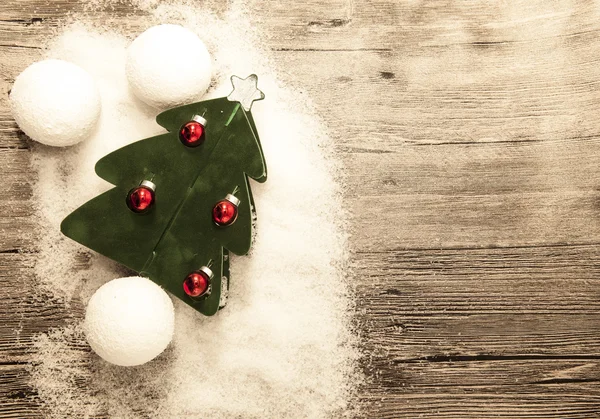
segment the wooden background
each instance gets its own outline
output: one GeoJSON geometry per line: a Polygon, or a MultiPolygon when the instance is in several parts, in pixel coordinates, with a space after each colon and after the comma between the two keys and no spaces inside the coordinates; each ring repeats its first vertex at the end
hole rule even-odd
{"type": "MultiPolygon", "coordinates": [[[[551,1],[315,0],[300,2],[255,2],[251,4],[257,24],[269,35],[276,62],[292,83],[303,85],[332,129],[350,181],[346,200],[354,215],[353,258],[358,267],[357,290],[369,382],[361,392],[365,418],[600,418],[600,4],[592,1],[564,0],[551,1]]],[[[38,399],[27,383],[27,366],[31,359],[31,336],[59,324],[68,314],[63,307],[28,296],[35,250],[32,233],[33,219],[29,143],[18,130],[7,109],[7,92],[16,75],[39,56],[39,43],[68,12],[83,9],[77,0],[3,0],[0,4],[0,296],[0,417],[42,417],[38,399]]],[[[119,6],[110,16],[131,23],[128,6],[119,6]]]]}

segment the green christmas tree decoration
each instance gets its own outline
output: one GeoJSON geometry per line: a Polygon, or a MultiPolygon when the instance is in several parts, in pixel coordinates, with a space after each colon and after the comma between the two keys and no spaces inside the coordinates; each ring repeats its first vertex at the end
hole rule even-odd
{"type": "Polygon", "coordinates": [[[232,76],[233,91],[229,96],[170,109],[158,115],[157,121],[168,133],[138,141],[115,151],[100,159],[94,167],[97,175],[114,185],[112,189],[92,199],[67,216],[60,225],[63,234],[95,251],[112,259],[149,278],[205,315],[214,315],[223,304],[229,281],[229,252],[239,255],[247,254],[251,247],[255,209],[248,178],[261,182],[266,181],[267,171],[256,127],[250,109],[254,101],[263,99],[264,95],[257,87],[258,76],[252,75],[244,79],[232,76]]]}

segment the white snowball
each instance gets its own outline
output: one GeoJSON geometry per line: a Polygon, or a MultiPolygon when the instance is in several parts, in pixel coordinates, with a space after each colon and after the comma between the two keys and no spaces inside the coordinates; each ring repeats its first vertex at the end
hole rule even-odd
{"type": "Polygon", "coordinates": [[[165,350],[172,338],[174,330],[174,309],[171,299],[162,288],[147,278],[137,277],[113,279],[99,288],[88,302],[84,327],[87,339],[92,349],[107,362],[122,366],[133,366],[143,364],[153,359],[165,350]]]}
{"type": "Polygon", "coordinates": [[[81,68],[74,64],[59,60],[45,60],[31,65],[18,76],[12,88],[10,95],[12,113],[19,127],[31,138],[41,143],[52,146],[68,146],[73,145],[89,137],[93,132],[100,116],[101,108],[101,101],[99,93],[92,76],[81,68]]]}
{"type": "Polygon", "coordinates": [[[137,37],[129,47],[127,61],[127,76],[131,87],[136,96],[147,104],[157,108],[164,109],[198,100],[208,89],[211,79],[211,57],[204,44],[195,33],[179,25],[165,24],[152,27],[137,37]]]}

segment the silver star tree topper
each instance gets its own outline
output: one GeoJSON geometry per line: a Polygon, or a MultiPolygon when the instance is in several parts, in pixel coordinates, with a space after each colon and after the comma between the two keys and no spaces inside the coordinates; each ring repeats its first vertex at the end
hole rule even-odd
{"type": "Polygon", "coordinates": [[[252,74],[244,79],[234,75],[230,78],[234,89],[226,98],[230,101],[238,101],[246,112],[250,110],[254,101],[262,100],[266,97],[263,92],[257,88],[258,78],[256,74],[252,74]]]}

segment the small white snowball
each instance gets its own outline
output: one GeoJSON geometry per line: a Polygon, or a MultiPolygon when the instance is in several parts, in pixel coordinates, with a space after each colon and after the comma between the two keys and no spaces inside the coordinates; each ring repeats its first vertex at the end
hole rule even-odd
{"type": "Polygon", "coordinates": [[[10,94],[12,114],[20,128],[31,138],[41,143],[52,146],[69,146],[80,142],[92,134],[100,117],[101,103],[99,92],[91,75],[76,65],[65,61],[52,59],[38,62],[31,65],[20,74],[15,81],[10,94]]]}
{"type": "Polygon", "coordinates": [[[93,350],[106,361],[121,366],[133,366],[143,364],[153,359],[163,352],[171,341],[174,330],[174,309],[171,299],[162,288],[147,278],[139,277],[126,277],[112,280],[99,288],[89,301],[86,313],[84,328],[88,342],[93,350]]]}
{"type": "Polygon", "coordinates": [[[136,38],[128,48],[127,67],[127,76],[132,90],[139,99],[156,108],[165,109],[197,100],[204,94],[210,85],[211,77],[211,57],[205,45],[195,33],[179,25],[164,24],[150,28],[136,38]]]}

